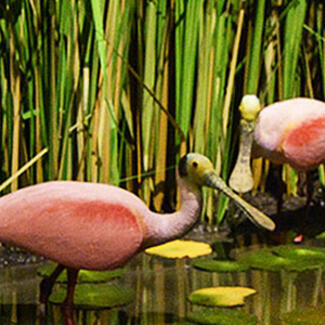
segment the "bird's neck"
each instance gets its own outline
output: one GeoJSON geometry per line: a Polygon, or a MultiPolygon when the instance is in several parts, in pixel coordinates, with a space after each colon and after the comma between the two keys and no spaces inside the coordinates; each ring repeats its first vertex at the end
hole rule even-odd
{"type": "Polygon", "coordinates": [[[144,242],[144,247],[148,247],[158,245],[163,243],[183,236],[195,225],[201,215],[202,205],[202,196],[201,191],[199,188],[188,183],[182,179],[178,179],[178,182],[180,190],[180,209],[173,213],[160,214],[151,212],[146,216],[144,218],[144,222],[146,226],[146,234],[144,242]]]}

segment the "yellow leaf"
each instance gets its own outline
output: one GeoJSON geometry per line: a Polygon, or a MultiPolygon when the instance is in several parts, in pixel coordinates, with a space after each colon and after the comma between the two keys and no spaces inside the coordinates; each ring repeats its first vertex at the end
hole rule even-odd
{"type": "Polygon", "coordinates": [[[158,255],[162,257],[169,258],[194,258],[200,256],[211,254],[212,250],[209,244],[201,242],[191,241],[180,240],[176,240],[164,244],[146,249],[145,251],[147,254],[158,255]]]}
{"type": "Polygon", "coordinates": [[[244,303],[244,298],[257,292],[254,289],[245,287],[232,287],[213,287],[200,289],[195,291],[190,294],[189,299],[192,303],[201,305],[210,306],[231,307],[245,304],[244,303]]]}

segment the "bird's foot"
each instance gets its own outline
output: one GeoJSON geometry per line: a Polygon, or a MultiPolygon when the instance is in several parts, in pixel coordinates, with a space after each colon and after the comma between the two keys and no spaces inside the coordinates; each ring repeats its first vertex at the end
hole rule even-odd
{"type": "Polygon", "coordinates": [[[40,316],[43,318],[46,316],[46,303],[42,302],[40,302],[39,309],[40,316]]]}
{"type": "Polygon", "coordinates": [[[304,241],[304,237],[303,234],[300,234],[296,236],[293,240],[293,241],[295,244],[299,244],[303,242],[304,241]]]}
{"type": "Polygon", "coordinates": [[[63,303],[61,307],[64,319],[65,325],[73,325],[75,324],[73,318],[73,306],[69,304],[65,304],[63,303]]]}
{"type": "Polygon", "coordinates": [[[40,316],[44,318],[46,315],[47,304],[50,293],[51,295],[52,286],[48,278],[45,278],[41,281],[40,286],[40,299],[39,297],[40,304],[39,306],[40,316]]]}

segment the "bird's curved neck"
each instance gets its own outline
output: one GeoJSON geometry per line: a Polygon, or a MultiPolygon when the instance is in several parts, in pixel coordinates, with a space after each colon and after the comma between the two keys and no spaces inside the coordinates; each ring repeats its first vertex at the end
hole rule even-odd
{"type": "Polygon", "coordinates": [[[201,189],[191,184],[183,179],[179,178],[178,183],[180,190],[180,209],[173,213],[160,214],[150,212],[149,216],[144,216],[144,222],[146,226],[146,234],[144,242],[144,247],[148,247],[160,244],[180,237],[186,234],[196,223],[201,215],[202,205],[202,198],[201,189]]]}

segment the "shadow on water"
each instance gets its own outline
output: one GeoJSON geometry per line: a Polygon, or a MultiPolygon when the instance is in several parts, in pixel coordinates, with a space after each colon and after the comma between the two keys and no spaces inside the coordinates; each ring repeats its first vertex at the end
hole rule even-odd
{"type": "MultiPolygon", "coordinates": [[[[213,273],[202,271],[193,267],[190,260],[169,260],[140,253],[127,267],[123,277],[110,281],[109,285],[116,285],[135,290],[135,298],[132,303],[126,306],[112,309],[88,310],[75,310],[76,325],[98,324],[127,325],[155,325],[174,324],[183,320],[197,308],[188,301],[189,294],[196,289],[214,286],[244,286],[254,288],[258,293],[247,298],[244,306],[238,309],[257,316],[261,324],[268,325],[281,325],[280,316],[292,310],[319,306],[325,302],[325,297],[323,268],[298,273],[285,271],[275,272],[251,270],[245,272],[213,273]]],[[[0,269],[0,324],[9,325],[17,324],[22,325],[43,324],[40,320],[37,302],[39,294],[39,283],[41,279],[37,274],[37,269],[41,264],[33,264],[29,265],[10,267],[0,269]]],[[[47,324],[63,324],[60,307],[52,304],[49,307],[47,324]]],[[[238,256],[249,249],[247,248],[239,248],[232,253],[238,256]]],[[[262,246],[258,243],[248,248],[251,250],[262,246]]],[[[203,239],[207,239],[205,234],[203,239]]],[[[200,237],[196,235],[196,240],[200,237]]]]}

